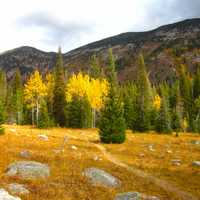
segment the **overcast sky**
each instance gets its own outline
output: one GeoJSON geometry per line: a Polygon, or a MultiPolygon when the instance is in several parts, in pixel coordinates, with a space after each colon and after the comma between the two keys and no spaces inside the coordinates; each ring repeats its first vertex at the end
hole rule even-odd
{"type": "Polygon", "coordinates": [[[47,51],[57,51],[58,46],[62,47],[63,52],[65,52],[85,44],[111,36],[124,32],[135,31],[144,31],[156,28],[158,26],[189,18],[200,17],[200,0],[55,0],[1,0],[0,13],[0,25],[1,29],[0,36],[0,52],[21,46],[32,46],[47,51]]]}

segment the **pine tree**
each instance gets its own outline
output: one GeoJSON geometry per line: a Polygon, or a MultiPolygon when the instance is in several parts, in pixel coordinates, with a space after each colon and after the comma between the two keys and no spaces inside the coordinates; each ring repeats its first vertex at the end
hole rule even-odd
{"type": "Polygon", "coordinates": [[[95,54],[91,56],[90,61],[90,77],[94,78],[96,79],[101,77],[102,75],[100,66],[99,61],[96,55],[95,54]]]}
{"type": "Polygon", "coordinates": [[[200,95],[200,66],[199,66],[195,75],[194,74],[193,88],[193,98],[195,99],[199,97],[200,95]]]}
{"type": "Polygon", "coordinates": [[[161,86],[161,97],[162,97],[161,101],[161,105],[158,118],[157,121],[157,126],[156,128],[159,133],[170,133],[172,132],[171,125],[171,121],[170,116],[169,109],[168,94],[165,87],[163,86],[161,86]]]}
{"type": "Polygon", "coordinates": [[[23,90],[21,76],[20,72],[17,68],[17,70],[15,74],[14,79],[12,83],[11,91],[12,95],[11,99],[11,107],[12,111],[11,111],[14,118],[14,120],[17,124],[21,124],[23,119],[23,90]]]}
{"type": "Polygon", "coordinates": [[[47,128],[51,126],[49,125],[51,125],[49,116],[46,102],[44,101],[46,100],[42,100],[40,107],[40,111],[39,116],[37,127],[40,128],[47,128]]]}
{"type": "Polygon", "coordinates": [[[7,81],[5,72],[0,70],[0,122],[1,124],[5,122],[6,118],[6,106],[7,90],[7,81]]]}
{"type": "Polygon", "coordinates": [[[125,123],[123,105],[120,98],[119,99],[118,87],[115,69],[115,63],[114,59],[111,48],[109,51],[109,69],[108,78],[110,85],[110,89],[107,97],[105,101],[104,107],[102,110],[100,119],[99,124],[99,132],[101,141],[105,143],[123,143],[125,140],[125,131],[126,127],[125,123]]]}
{"type": "Polygon", "coordinates": [[[136,85],[129,83],[122,88],[123,95],[124,109],[124,116],[126,123],[127,128],[134,130],[134,129],[136,125],[137,109],[136,109],[137,91],[136,85]]]}
{"type": "Polygon", "coordinates": [[[55,70],[55,76],[54,78],[55,82],[53,96],[53,113],[55,121],[55,123],[59,125],[60,126],[65,126],[66,124],[66,114],[65,109],[66,109],[65,90],[65,86],[64,73],[64,69],[62,56],[61,49],[59,49],[59,50],[56,61],[55,70]]]}
{"type": "Polygon", "coordinates": [[[137,121],[137,127],[135,127],[136,129],[137,130],[142,132],[150,130],[151,124],[151,118],[150,116],[152,108],[152,90],[151,86],[145,67],[144,59],[142,55],[140,55],[138,61],[138,70],[137,81],[138,95],[137,104],[138,108],[137,121]]]}

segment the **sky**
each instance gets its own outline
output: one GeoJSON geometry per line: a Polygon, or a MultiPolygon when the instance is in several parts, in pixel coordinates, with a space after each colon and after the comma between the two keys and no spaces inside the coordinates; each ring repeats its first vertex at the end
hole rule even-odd
{"type": "Polygon", "coordinates": [[[190,18],[200,18],[200,0],[55,0],[57,1],[49,0],[0,0],[0,24],[1,28],[0,37],[0,52],[22,46],[31,46],[46,51],[57,51],[59,45],[62,47],[62,51],[65,52],[89,43],[108,37],[125,32],[147,31],[155,28],[159,26],[179,21],[190,18]]]}

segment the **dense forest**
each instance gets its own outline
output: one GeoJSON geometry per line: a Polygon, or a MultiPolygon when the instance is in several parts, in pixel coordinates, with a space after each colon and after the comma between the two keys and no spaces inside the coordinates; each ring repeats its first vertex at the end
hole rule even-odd
{"type": "Polygon", "coordinates": [[[196,73],[190,74],[187,70],[187,66],[180,64],[177,68],[177,80],[172,84],[168,84],[164,82],[161,84],[153,85],[148,78],[149,74],[146,70],[144,58],[142,54],[138,57],[137,62],[138,67],[136,81],[119,84],[115,68],[115,59],[110,48],[106,69],[101,67],[95,55],[91,57],[88,73],[82,72],[75,74],[69,75],[64,69],[61,50],[58,52],[55,66],[52,71],[42,76],[38,70],[34,71],[26,81],[22,81],[19,69],[17,70],[14,77],[11,81],[7,81],[5,71],[0,71],[0,123],[32,124],[40,128],[46,128],[56,126],[75,128],[99,128],[101,141],[108,143],[122,143],[125,139],[125,130],[130,129],[134,132],[140,132],[155,131],[159,133],[170,133],[175,132],[177,136],[182,132],[190,131],[188,132],[200,133],[200,68],[196,66],[196,73]]]}

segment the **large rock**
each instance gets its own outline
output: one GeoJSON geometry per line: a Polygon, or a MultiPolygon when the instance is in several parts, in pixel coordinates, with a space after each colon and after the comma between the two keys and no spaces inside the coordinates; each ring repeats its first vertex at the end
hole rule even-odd
{"type": "Polygon", "coordinates": [[[122,193],[118,194],[115,196],[115,200],[159,200],[159,198],[155,196],[150,196],[143,194],[142,194],[138,192],[125,192],[127,193],[122,193]]]}
{"type": "Polygon", "coordinates": [[[21,198],[12,196],[5,190],[4,189],[0,189],[0,200],[21,200],[21,198]]]}
{"type": "Polygon", "coordinates": [[[93,168],[88,168],[83,172],[83,176],[84,175],[89,178],[94,185],[98,184],[109,187],[119,187],[121,185],[121,181],[116,178],[110,174],[106,172],[103,170],[97,168],[91,167],[93,168]]]}
{"type": "Polygon", "coordinates": [[[192,165],[196,167],[200,167],[200,161],[194,161],[193,160],[192,165]]]}
{"type": "Polygon", "coordinates": [[[34,179],[47,178],[50,174],[50,170],[48,166],[48,165],[33,161],[18,161],[20,162],[16,162],[9,165],[6,171],[6,174],[9,176],[18,176],[23,179],[34,179]]]}
{"type": "Polygon", "coordinates": [[[29,191],[24,185],[15,183],[12,183],[8,185],[8,189],[10,193],[11,192],[13,194],[22,195],[29,194],[29,191]]]}

